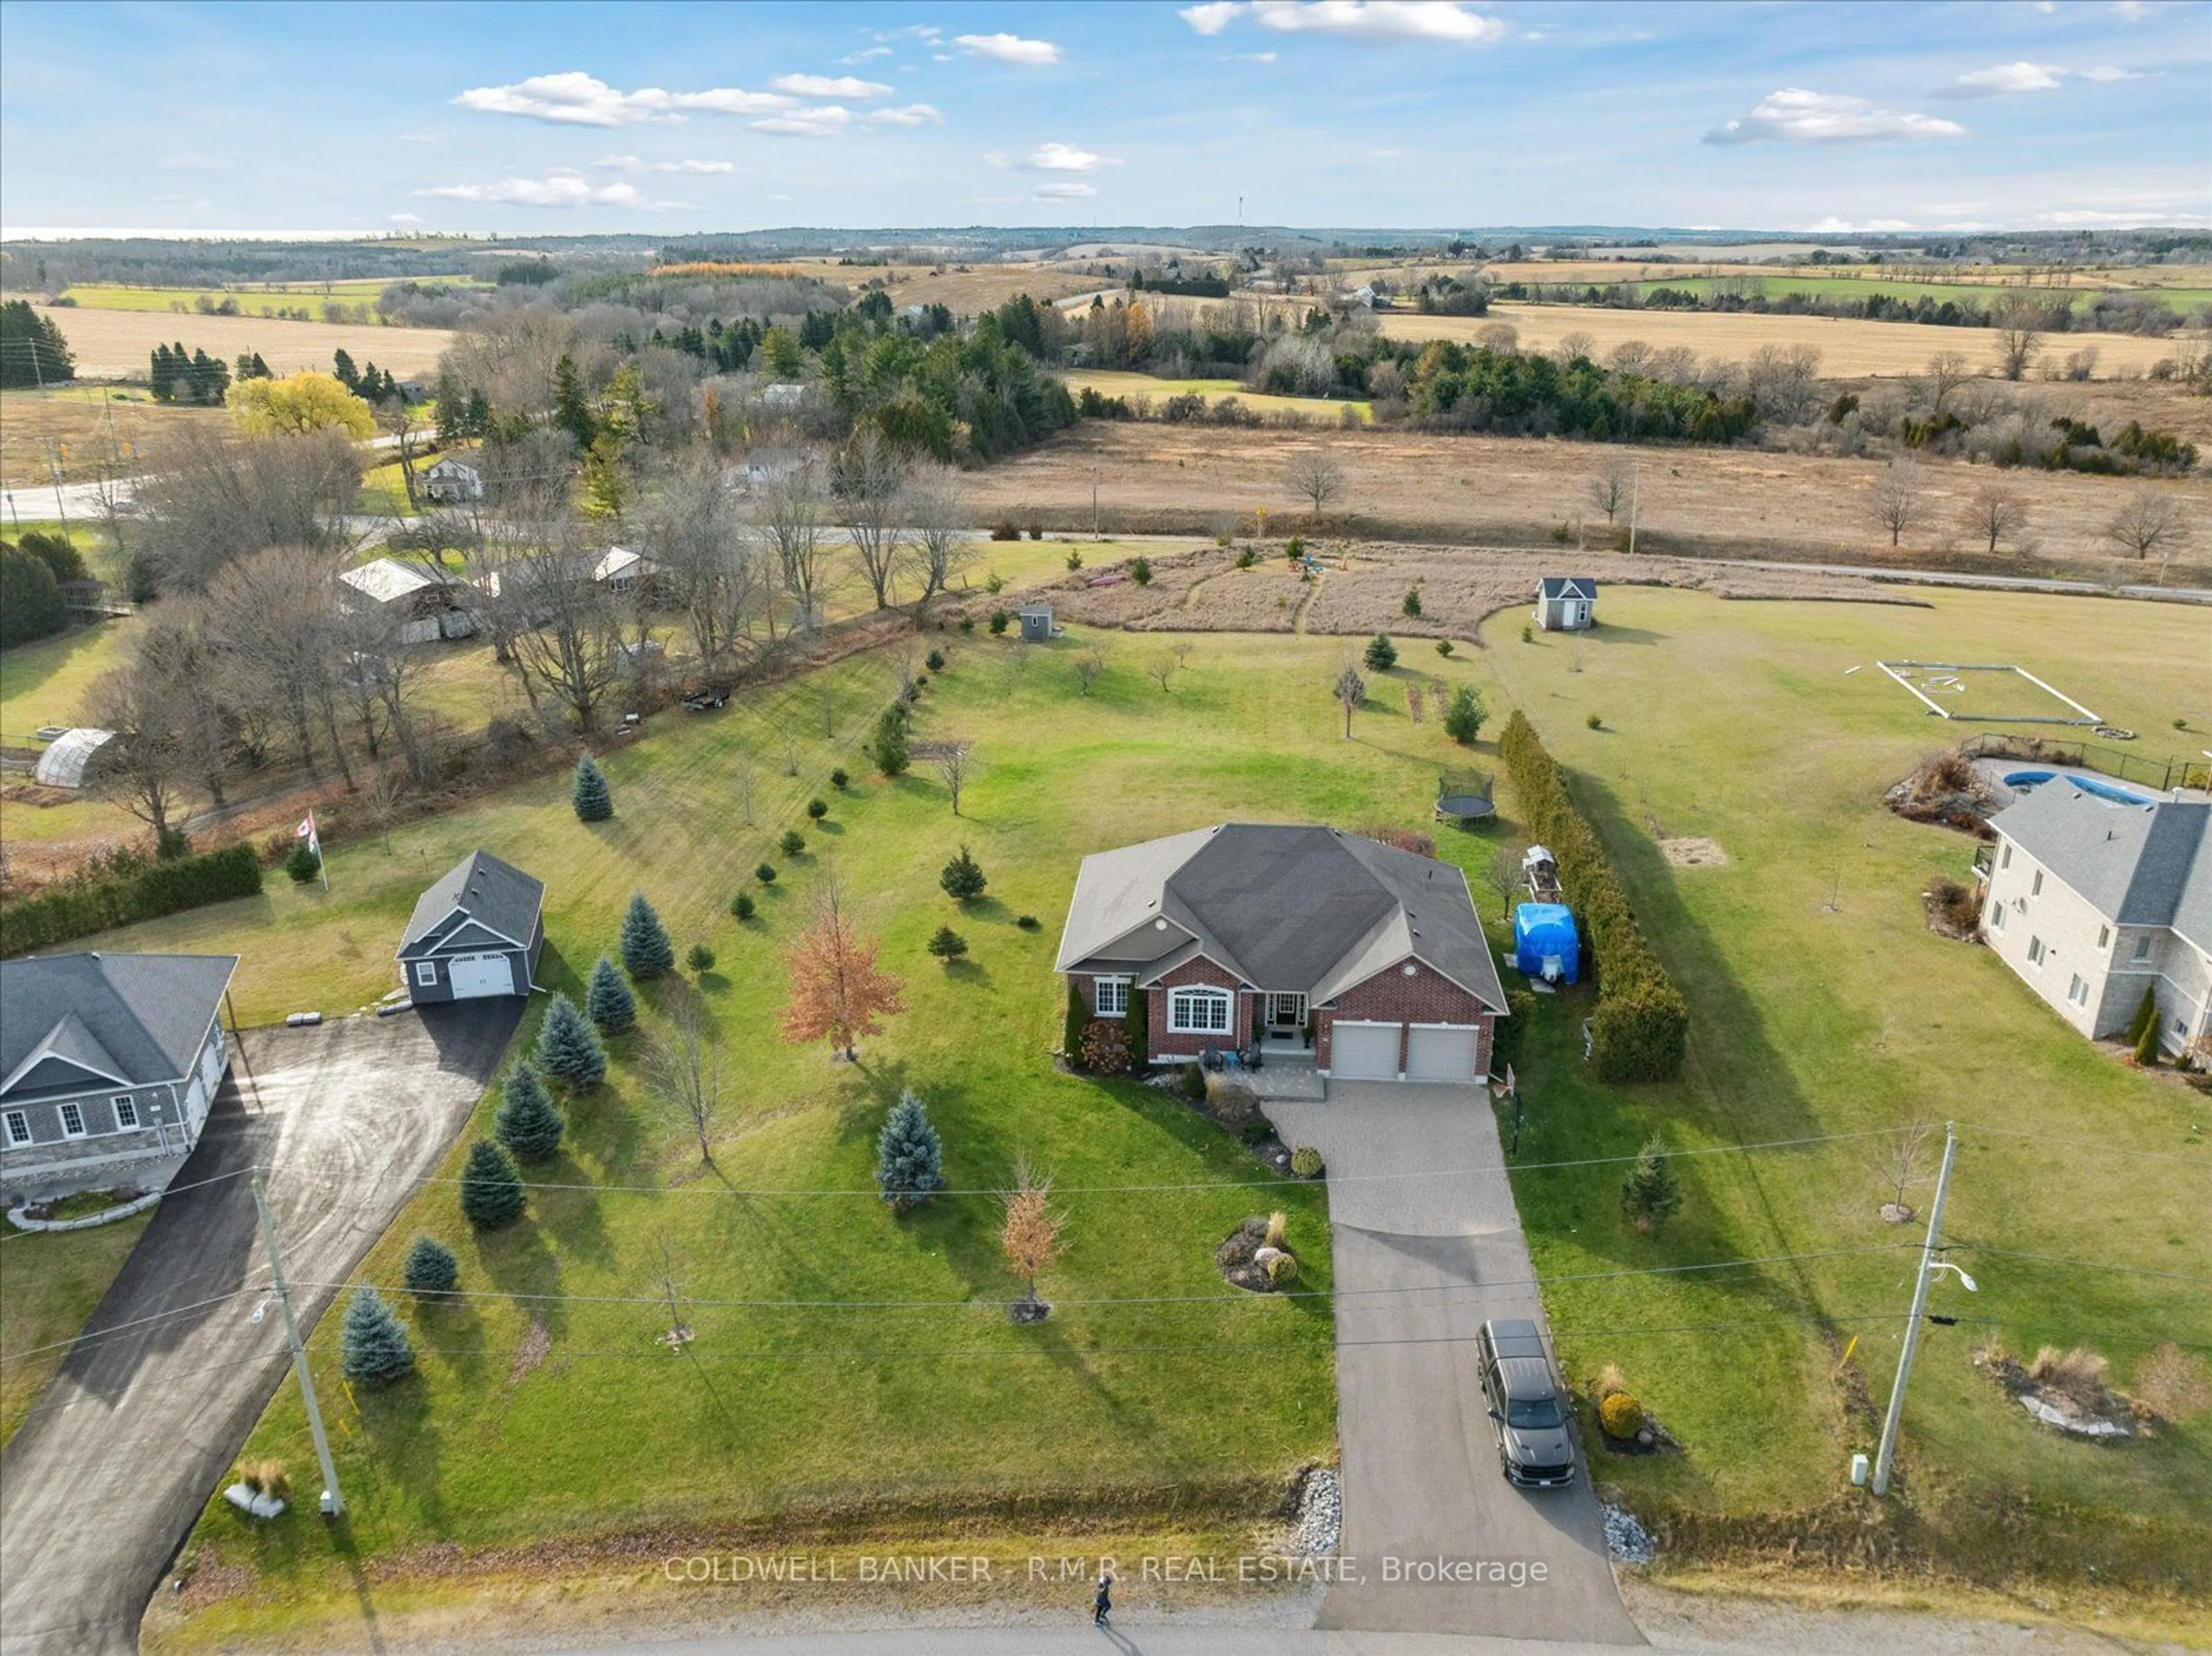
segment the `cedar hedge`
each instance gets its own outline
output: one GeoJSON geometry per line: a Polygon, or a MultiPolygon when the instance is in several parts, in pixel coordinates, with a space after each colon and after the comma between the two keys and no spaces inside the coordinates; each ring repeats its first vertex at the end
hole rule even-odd
{"type": "Polygon", "coordinates": [[[1650,948],[1596,832],[1575,808],[1568,792],[1563,770],[1547,751],[1526,716],[1516,710],[1501,733],[1499,746],[1529,834],[1553,851],[1563,884],[1589,944],[1597,974],[1598,1004],[1592,1019],[1592,1060],[1598,1076],[1607,1082],[1666,1080],[1678,1074],[1686,1054],[1688,1014],[1686,1002],[1650,948]]]}
{"type": "Polygon", "coordinates": [[[0,906],[0,955],[11,956],[37,951],[67,940],[223,901],[259,894],[264,876],[253,846],[243,842],[201,856],[155,863],[125,874],[76,878],[60,883],[22,901],[0,906]]]}

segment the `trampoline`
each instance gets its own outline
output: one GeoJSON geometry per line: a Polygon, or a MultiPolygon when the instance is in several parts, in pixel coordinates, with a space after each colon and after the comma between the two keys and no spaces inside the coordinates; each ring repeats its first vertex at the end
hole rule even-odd
{"type": "Polygon", "coordinates": [[[1495,815],[1492,779],[1479,771],[1446,772],[1440,776],[1435,812],[1437,819],[1467,822],[1487,819],[1495,815]]]}

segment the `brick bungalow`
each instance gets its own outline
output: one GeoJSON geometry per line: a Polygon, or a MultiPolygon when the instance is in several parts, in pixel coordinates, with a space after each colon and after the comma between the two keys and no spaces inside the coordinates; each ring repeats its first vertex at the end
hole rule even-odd
{"type": "Polygon", "coordinates": [[[1274,1057],[1310,1057],[1322,1074],[1342,1079],[1472,1083],[1488,1074],[1494,1020],[1505,1013],[1504,994],[1463,874],[1454,866],[1328,828],[1230,823],[1097,853],[1083,860],[1056,962],[1097,1018],[1127,1020],[1134,997],[1144,997],[1149,1061],[1176,1063],[1213,1051],[1258,1047],[1274,1057]]]}

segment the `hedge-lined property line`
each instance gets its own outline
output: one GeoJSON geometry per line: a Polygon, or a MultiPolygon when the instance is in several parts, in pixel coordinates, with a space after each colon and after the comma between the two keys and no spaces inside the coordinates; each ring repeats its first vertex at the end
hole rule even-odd
{"type": "Polygon", "coordinates": [[[1663,1080],[1676,1076],[1685,1059],[1688,1019],[1687,1005],[1644,935],[1597,832],[1573,805],[1561,767],[1547,753],[1529,721],[1516,709],[1504,727],[1498,745],[1529,834],[1553,853],[1565,894],[1589,940],[1597,970],[1598,1003],[1592,1021],[1591,1059],[1598,1076],[1609,1082],[1663,1080]]]}
{"type": "Polygon", "coordinates": [[[201,856],[155,863],[131,874],[79,877],[52,886],[21,901],[0,906],[0,955],[15,956],[116,927],[228,900],[259,894],[264,876],[253,846],[240,842],[201,856]]]}

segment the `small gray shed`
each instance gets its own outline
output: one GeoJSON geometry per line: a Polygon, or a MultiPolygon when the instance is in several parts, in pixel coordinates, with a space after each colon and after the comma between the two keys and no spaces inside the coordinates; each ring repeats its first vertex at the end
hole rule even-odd
{"type": "Polygon", "coordinates": [[[1581,630],[1595,625],[1595,610],[1598,588],[1596,581],[1586,577],[1545,577],[1540,582],[1535,616],[1538,626],[1545,630],[1581,630]]]}
{"type": "Polygon", "coordinates": [[[1054,635],[1054,612],[1049,604],[1034,604],[1022,606],[1018,611],[1022,637],[1024,641],[1036,642],[1048,641],[1054,635]]]}

